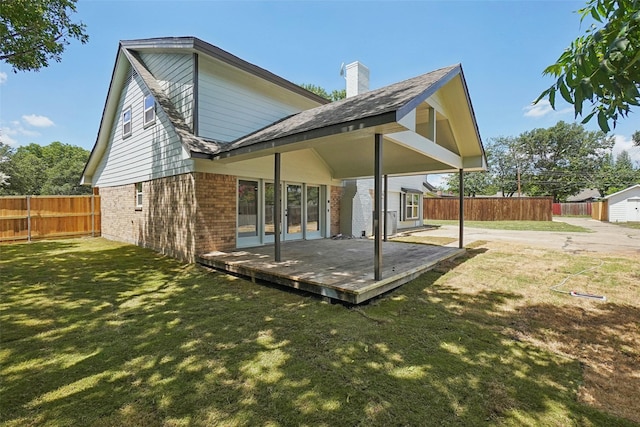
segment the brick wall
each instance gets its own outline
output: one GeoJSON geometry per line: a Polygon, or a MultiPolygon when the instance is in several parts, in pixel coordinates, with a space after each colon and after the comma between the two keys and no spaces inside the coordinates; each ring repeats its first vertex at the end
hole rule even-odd
{"type": "Polygon", "coordinates": [[[102,236],[108,239],[116,240],[134,244],[138,243],[139,230],[144,218],[144,213],[140,210],[136,210],[135,205],[135,184],[115,187],[100,187],[101,201],[102,236]]]}
{"type": "Polygon", "coordinates": [[[195,173],[195,179],[196,184],[195,189],[198,202],[198,210],[196,220],[196,253],[202,253],[212,251],[224,251],[236,248],[236,176],[202,173],[195,173]]]}
{"type": "Polygon", "coordinates": [[[331,186],[330,189],[330,237],[340,233],[340,211],[341,201],[343,194],[344,188],[339,186],[331,186]]]}
{"type": "Polygon", "coordinates": [[[236,247],[236,180],[234,176],[199,173],[190,173],[143,182],[143,208],[136,210],[135,203],[135,184],[113,187],[104,187],[100,189],[102,202],[103,228],[102,235],[107,238],[151,248],[157,251],[182,260],[193,262],[197,254],[216,250],[228,250],[236,247]]]}

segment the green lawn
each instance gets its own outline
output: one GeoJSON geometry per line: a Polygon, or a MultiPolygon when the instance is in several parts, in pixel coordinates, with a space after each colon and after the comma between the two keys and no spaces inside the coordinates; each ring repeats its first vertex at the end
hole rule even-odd
{"type": "Polygon", "coordinates": [[[623,227],[636,229],[640,229],[640,222],[633,222],[619,223],[615,223],[615,222],[611,224],[622,226],[620,227],[623,227]]]}
{"type": "MultiPolygon", "coordinates": [[[[580,359],[541,345],[549,325],[544,319],[531,323],[532,313],[566,319],[577,305],[582,307],[580,322],[588,322],[592,307],[628,307],[637,316],[636,295],[626,303],[610,291],[607,305],[573,299],[547,291],[549,285],[593,262],[590,258],[542,254],[547,270],[530,280],[515,272],[522,256],[533,259],[537,256],[479,248],[468,251],[468,256],[428,273],[389,294],[357,309],[186,265],[144,249],[98,238],[55,241],[0,246],[0,426],[268,426],[511,425],[635,425],[582,402],[578,396],[587,384],[580,359]],[[513,280],[492,272],[493,264],[514,274],[513,280]]],[[[606,286],[623,286],[636,269],[638,260],[614,259],[606,286]]],[[[590,330],[584,340],[610,335],[606,316],[598,315],[600,330],[590,330]]],[[[608,349],[626,345],[630,365],[638,353],[623,337],[606,344],[608,349]]],[[[622,372],[632,378],[634,367],[622,372]]],[[[617,317],[615,328],[626,324],[617,317]]]]}
{"type": "MultiPolygon", "coordinates": [[[[577,226],[562,222],[556,221],[464,221],[465,227],[475,228],[524,231],[540,231],[563,232],[591,232],[583,227],[577,226]]],[[[423,221],[425,225],[457,225],[460,223],[456,220],[428,220],[423,221]]]]}

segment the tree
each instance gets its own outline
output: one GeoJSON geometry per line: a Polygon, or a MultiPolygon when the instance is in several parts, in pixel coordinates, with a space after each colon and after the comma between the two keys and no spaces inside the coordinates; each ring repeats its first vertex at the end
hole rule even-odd
{"type": "Polygon", "coordinates": [[[589,0],[584,8],[578,11],[581,16],[581,22],[589,16],[602,26],[593,25],[587,30],[585,35],[578,38],[565,50],[556,62],[545,69],[543,74],[552,76],[557,79],[555,83],[541,94],[534,104],[547,97],[551,105],[555,109],[556,92],[560,92],[563,99],[574,106],[575,117],[583,116],[583,103],[588,100],[591,104],[591,109],[581,123],[586,123],[596,116],[601,130],[608,133],[611,129],[610,120],[614,128],[618,120],[627,116],[631,107],[640,105],[640,93],[638,89],[640,82],[640,0],[589,0]]]}
{"type": "Polygon", "coordinates": [[[58,142],[54,142],[44,147],[33,143],[26,146],[21,146],[14,150],[9,150],[5,161],[0,162],[0,172],[7,176],[5,185],[0,187],[0,194],[13,195],[66,195],[91,194],[91,188],[79,184],[84,166],[89,156],[89,152],[83,148],[58,142]]]}
{"type": "Polygon", "coordinates": [[[632,135],[632,139],[635,145],[640,147],[640,131],[637,131],[632,135]]]}
{"type": "Polygon", "coordinates": [[[303,83],[304,84],[300,84],[301,87],[322,97],[330,101],[337,101],[346,98],[346,89],[338,90],[333,90],[330,94],[322,87],[311,84],[307,84],[303,83]]]}
{"type": "MultiPolygon", "coordinates": [[[[465,172],[463,176],[464,184],[464,196],[470,197],[474,197],[485,194],[488,192],[491,185],[491,175],[485,171],[480,171],[476,172],[465,172]]],[[[459,173],[449,174],[445,179],[445,184],[446,190],[457,195],[459,192],[459,173]]]]}
{"type": "Polygon", "coordinates": [[[83,44],[88,41],[88,36],[85,32],[86,26],[81,23],[75,23],[71,21],[71,15],[76,12],[76,0],[0,0],[0,59],[11,65],[14,71],[35,71],[48,66],[50,59],[60,63],[62,53],[72,39],[78,40],[83,44]]]}
{"type": "Polygon", "coordinates": [[[590,177],[603,166],[614,143],[613,137],[607,137],[605,133],[600,131],[591,132],[585,130],[583,126],[576,123],[570,124],[560,121],[555,126],[545,129],[539,128],[521,134],[518,138],[518,150],[524,155],[529,167],[522,179],[527,188],[528,194],[534,196],[552,196],[556,202],[565,200],[569,196],[577,193],[589,185],[590,177]]]}
{"type": "Polygon", "coordinates": [[[518,139],[513,137],[498,137],[489,141],[486,150],[493,186],[505,197],[511,197],[518,193],[518,189],[522,194],[525,189],[521,186],[522,174],[525,174],[527,167],[524,154],[519,151],[518,139]]]}

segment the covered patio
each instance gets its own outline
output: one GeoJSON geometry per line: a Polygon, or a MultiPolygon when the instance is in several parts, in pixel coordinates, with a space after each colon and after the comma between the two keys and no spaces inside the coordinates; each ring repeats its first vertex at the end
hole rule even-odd
{"type": "Polygon", "coordinates": [[[382,245],[385,262],[382,268],[382,279],[374,278],[374,241],[367,239],[349,239],[343,240],[321,239],[315,240],[287,242],[281,245],[282,261],[274,261],[273,246],[263,246],[226,252],[211,252],[198,257],[198,263],[220,270],[250,278],[254,281],[260,280],[301,290],[348,303],[359,304],[405,284],[432,268],[442,261],[452,259],[464,253],[464,249],[450,247],[386,241],[382,245]]]}
{"type": "Polygon", "coordinates": [[[222,270],[297,288],[344,301],[357,304],[403,284],[442,261],[463,253],[463,175],[465,171],[481,171],[486,169],[486,160],[462,69],[458,64],[378,89],[297,113],[230,143],[221,145],[215,151],[192,155],[199,159],[212,161],[219,165],[259,158],[273,158],[273,174],[274,200],[281,201],[281,172],[288,165],[282,161],[282,154],[303,150],[311,150],[330,172],[333,181],[358,178],[373,178],[373,240],[319,240],[282,242],[282,206],[280,202],[274,203],[274,244],[257,248],[201,254],[197,262],[222,270]],[[458,248],[441,247],[388,242],[383,212],[388,211],[387,179],[392,176],[415,175],[429,173],[458,173],[460,178],[460,232],[458,248]]]}

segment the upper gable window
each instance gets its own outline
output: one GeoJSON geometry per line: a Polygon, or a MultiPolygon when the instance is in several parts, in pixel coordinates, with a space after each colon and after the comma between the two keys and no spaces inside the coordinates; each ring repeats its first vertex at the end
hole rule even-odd
{"type": "Polygon", "coordinates": [[[132,110],[130,106],[123,111],[122,116],[122,137],[125,138],[131,135],[132,133],[132,110]]]}
{"type": "Polygon", "coordinates": [[[155,122],[156,115],[155,114],[155,100],[152,95],[148,95],[144,97],[144,126],[150,125],[155,122]]]}

